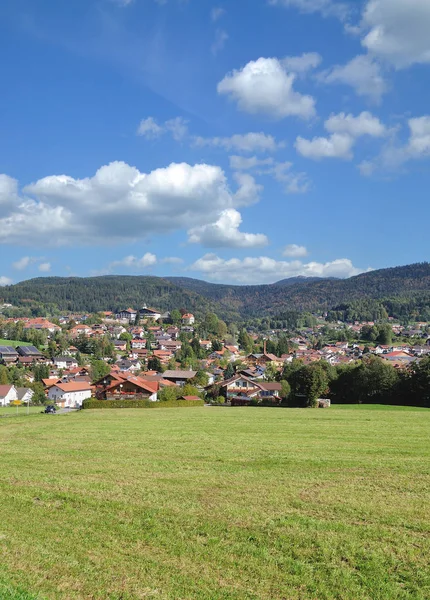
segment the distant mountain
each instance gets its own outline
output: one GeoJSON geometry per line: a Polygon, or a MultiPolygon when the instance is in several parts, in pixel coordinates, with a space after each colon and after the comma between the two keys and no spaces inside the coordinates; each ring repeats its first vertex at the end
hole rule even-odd
{"type": "Polygon", "coordinates": [[[211,311],[228,320],[235,320],[274,315],[291,310],[305,310],[330,309],[339,305],[365,299],[373,300],[398,298],[407,299],[419,295],[421,304],[426,306],[430,301],[430,263],[420,263],[411,265],[374,271],[346,279],[327,279],[299,277],[283,280],[271,285],[229,285],[210,283],[196,279],[180,277],[112,276],[89,278],[65,278],[51,277],[34,279],[2,288],[1,295],[5,301],[17,306],[40,305],[58,307],[61,311],[82,312],[92,312],[102,310],[114,310],[145,305],[154,306],[163,310],[182,308],[199,316],[211,311]]]}

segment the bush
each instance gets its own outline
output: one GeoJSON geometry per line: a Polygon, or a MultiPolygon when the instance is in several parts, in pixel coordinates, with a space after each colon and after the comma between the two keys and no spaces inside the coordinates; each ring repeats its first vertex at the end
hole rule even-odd
{"type": "Polygon", "coordinates": [[[92,398],[83,401],[82,409],[103,409],[126,408],[152,408],[185,407],[191,407],[204,406],[204,400],[196,401],[174,400],[159,402],[153,402],[149,400],[99,400],[92,398]]]}

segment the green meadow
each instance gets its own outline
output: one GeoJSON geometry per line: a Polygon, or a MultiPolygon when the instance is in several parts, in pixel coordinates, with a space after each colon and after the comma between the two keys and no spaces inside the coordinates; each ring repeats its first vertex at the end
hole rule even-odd
{"type": "Polygon", "coordinates": [[[430,410],[341,407],[321,410],[203,407],[148,410],[86,410],[71,414],[0,419],[0,599],[5,600],[66,599],[118,600],[153,599],[358,600],[429,599],[430,595],[430,410]]]}

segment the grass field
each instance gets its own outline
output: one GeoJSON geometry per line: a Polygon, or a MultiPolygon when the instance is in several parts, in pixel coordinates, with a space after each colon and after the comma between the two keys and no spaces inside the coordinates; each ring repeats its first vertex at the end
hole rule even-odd
{"type": "Polygon", "coordinates": [[[27,404],[23,404],[17,407],[15,406],[0,407],[0,417],[9,416],[26,416],[29,411],[30,415],[37,413],[41,413],[45,408],[42,406],[31,406],[27,409],[27,404]]]}
{"type": "Polygon", "coordinates": [[[240,599],[385,600],[430,598],[430,411],[346,407],[323,410],[228,408],[86,411],[72,414],[0,420],[0,541],[1,553],[0,598],[9,600],[58,599],[128,600],[141,599],[240,599]]]}
{"type": "Polygon", "coordinates": [[[10,346],[16,348],[14,347],[21,346],[28,346],[32,345],[31,343],[13,340],[10,340],[0,339],[0,346],[10,346]]]}

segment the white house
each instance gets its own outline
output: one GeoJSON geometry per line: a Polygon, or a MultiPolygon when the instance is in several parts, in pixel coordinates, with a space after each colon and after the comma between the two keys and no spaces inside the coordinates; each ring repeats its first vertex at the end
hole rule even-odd
{"type": "Polygon", "coordinates": [[[17,399],[21,401],[21,402],[25,404],[30,403],[34,394],[34,393],[33,389],[21,387],[23,388],[17,388],[17,399]]]}
{"type": "Polygon", "coordinates": [[[91,387],[89,383],[83,382],[70,382],[68,383],[62,383],[56,384],[49,388],[47,396],[50,400],[55,401],[55,403],[64,408],[75,407],[80,407],[85,399],[90,398],[92,395],[91,387]]]}
{"type": "Polygon", "coordinates": [[[54,365],[59,369],[75,368],[78,367],[78,363],[76,359],[74,357],[68,356],[60,356],[58,357],[54,357],[53,360],[54,365]]]}
{"type": "Polygon", "coordinates": [[[0,385],[0,406],[7,406],[13,401],[17,400],[18,398],[17,390],[14,385],[0,385]]]}

